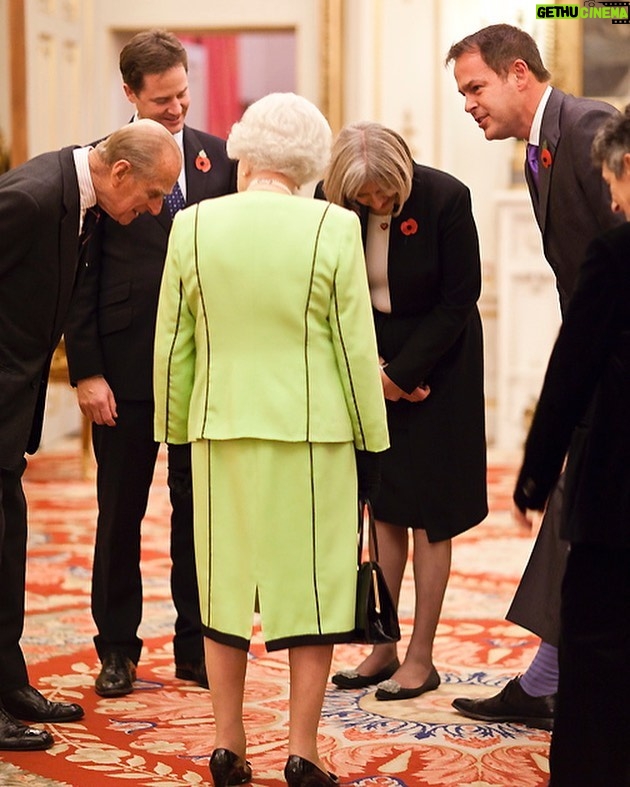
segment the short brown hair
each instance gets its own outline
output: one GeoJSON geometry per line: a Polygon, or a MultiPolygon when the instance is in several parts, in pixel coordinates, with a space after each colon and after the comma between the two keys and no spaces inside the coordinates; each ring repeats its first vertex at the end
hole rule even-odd
{"type": "Polygon", "coordinates": [[[451,46],[445,59],[445,65],[467,53],[479,52],[484,62],[496,73],[502,77],[506,76],[510,67],[515,60],[522,59],[539,82],[545,82],[551,79],[551,75],[544,65],[537,45],[533,38],[523,30],[508,24],[495,24],[484,28],[466,37],[451,46]]]}
{"type": "Polygon", "coordinates": [[[348,208],[357,208],[356,198],[366,183],[373,182],[396,195],[396,204],[393,215],[398,215],[410,194],[413,175],[413,160],[408,145],[398,133],[376,122],[363,121],[347,125],[340,132],[333,145],[331,161],[323,183],[323,187],[326,197],[330,201],[348,208]]]}
{"type": "Polygon", "coordinates": [[[181,64],[188,72],[188,63],[187,52],[177,37],[172,33],[162,29],[154,29],[138,33],[124,46],[120,53],[119,62],[120,71],[124,82],[137,95],[143,88],[145,75],[152,74],[160,74],[181,64]]]}

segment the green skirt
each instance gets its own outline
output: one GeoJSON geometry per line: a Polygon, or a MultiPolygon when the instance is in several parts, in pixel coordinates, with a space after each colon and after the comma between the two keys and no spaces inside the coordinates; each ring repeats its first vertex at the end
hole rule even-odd
{"type": "Polygon", "coordinates": [[[257,598],[265,644],[269,651],[289,647],[352,641],[357,571],[357,484],[353,443],[294,443],[253,439],[197,441],[192,446],[195,549],[203,630],[205,637],[246,651],[249,647],[257,598]]]}

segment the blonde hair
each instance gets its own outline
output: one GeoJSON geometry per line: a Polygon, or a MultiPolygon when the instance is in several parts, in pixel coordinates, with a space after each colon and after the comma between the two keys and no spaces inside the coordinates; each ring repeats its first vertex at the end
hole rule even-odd
{"type": "Polygon", "coordinates": [[[358,195],[367,183],[374,183],[385,191],[396,195],[394,215],[399,215],[403,205],[410,196],[413,174],[413,161],[410,150],[402,137],[396,132],[378,123],[365,121],[347,125],[340,132],[333,145],[331,160],[322,185],[327,199],[344,207],[356,208],[358,195]]]}
{"type": "Polygon", "coordinates": [[[257,170],[270,170],[284,174],[299,186],[321,176],[329,160],[332,137],[331,129],[325,117],[315,105],[301,96],[289,92],[269,94],[250,105],[244,113],[240,121],[233,125],[227,140],[227,154],[232,159],[245,159],[257,170]]]}

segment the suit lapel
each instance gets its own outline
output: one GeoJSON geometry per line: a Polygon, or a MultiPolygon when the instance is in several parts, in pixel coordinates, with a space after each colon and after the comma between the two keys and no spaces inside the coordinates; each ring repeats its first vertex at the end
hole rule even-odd
{"type": "Polygon", "coordinates": [[[539,203],[538,210],[538,218],[541,231],[544,235],[546,221],[547,207],[553,169],[552,165],[560,137],[560,120],[561,110],[564,99],[564,93],[554,88],[544,110],[539,143],[539,161],[538,194],[539,203]]]}
{"type": "Polygon", "coordinates": [[[60,335],[66,313],[66,305],[69,301],[76,279],[79,262],[79,229],[80,197],[77,176],[72,153],[73,147],[64,148],[59,152],[63,184],[63,202],[61,208],[61,218],[60,222],[58,259],[60,288],[59,307],[56,314],[53,335],[60,335]]]}
{"type": "Polygon", "coordinates": [[[184,131],[183,143],[184,151],[184,163],[186,175],[187,196],[186,199],[187,205],[197,203],[207,195],[206,180],[210,175],[212,163],[203,147],[203,143],[192,129],[185,126],[184,131]],[[211,168],[205,171],[198,164],[197,160],[200,155],[208,161],[211,168]]]}

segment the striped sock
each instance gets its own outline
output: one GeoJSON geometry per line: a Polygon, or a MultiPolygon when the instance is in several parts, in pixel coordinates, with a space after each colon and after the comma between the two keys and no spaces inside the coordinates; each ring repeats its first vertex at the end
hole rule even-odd
{"type": "Polygon", "coordinates": [[[535,657],[526,671],[519,679],[520,686],[527,695],[534,697],[552,695],[557,692],[558,682],[558,653],[557,648],[542,641],[535,657]]]}

